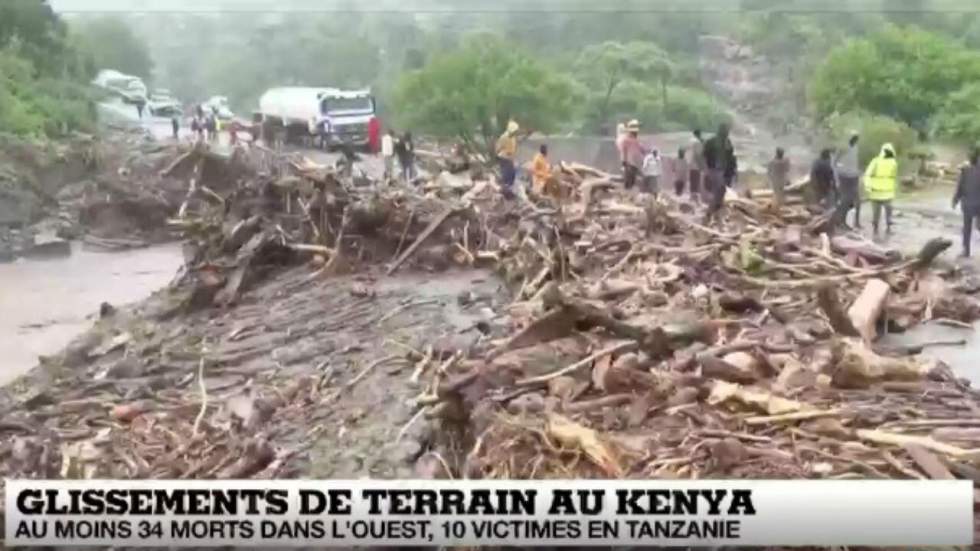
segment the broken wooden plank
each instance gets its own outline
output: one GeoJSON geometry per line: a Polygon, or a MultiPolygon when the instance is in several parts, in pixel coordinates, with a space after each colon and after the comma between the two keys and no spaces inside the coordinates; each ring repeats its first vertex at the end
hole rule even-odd
{"type": "Polygon", "coordinates": [[[888,283],[880,279],[872,279],[867,281],[864,288],[859,296],[848,310],[848,316],[853,326],[864,340],[869,343],[873,341],[877,335],[876,324],[884,309],[890,290],[888,283]]]}
{"type": "Polygon", "coordinates": [[[955,477],[937,456],[920,444],[914,443],[909,443],[902,446],[905,450],[922,470],[931,478],[936,479],[955,479],[955,477]]]}
{"type": "Polygon", "coordinates": [[[454,208],[450,207],[434,218],[421,234],[416,239],[388,269],[386,273],[388,275],[393,274],[401,264],[405,262],[426,239],[450,216],[457,210],[454,208]]]}

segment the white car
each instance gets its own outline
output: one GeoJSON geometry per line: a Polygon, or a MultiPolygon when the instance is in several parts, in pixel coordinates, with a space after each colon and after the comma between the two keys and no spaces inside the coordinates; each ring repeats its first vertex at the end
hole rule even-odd
{"type": "Polygon", "coordinates": [[[147,89],[142,80],[138,77],[124,74],[114,70],[104,70],[99,72],[93,82],[95,85],[119,95],[122,99],[128,103],[145,103],[148,101],[147,94],[147,89]]]}
{"type": "Polygon", "coordinates": [[[149,96],[147,106],[153,116],[170,116],[182,114],[182,107],[180,102],[171,94],[169,90],[159,89],[153,91],[149,96]]]}

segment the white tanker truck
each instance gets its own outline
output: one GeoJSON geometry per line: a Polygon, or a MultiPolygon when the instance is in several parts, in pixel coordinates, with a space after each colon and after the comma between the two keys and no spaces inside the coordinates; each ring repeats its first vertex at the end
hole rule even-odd
{"type": "Polygon", "coordinates": [[[325,121],[329,121],[331,129],[327,146],[346,144],[360,147],[368,144],[368,125],[376,115],[374,98],[369,90],[344,90],[322,87],[279,87],[268,90],[259,99],[259,109],[254,115],[254,122],[261,124],[263,138],[269,141],[300,143],[313,140],[321,134],[325,121]]]}

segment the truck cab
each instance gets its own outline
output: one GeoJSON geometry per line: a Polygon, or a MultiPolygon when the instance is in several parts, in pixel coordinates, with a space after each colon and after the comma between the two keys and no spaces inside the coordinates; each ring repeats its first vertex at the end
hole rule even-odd
{"type": "Polygon", "coordinates": [[[356,146],[364,146],[368,144],[368,127],[370,122],[376,115],[376,102],[369,90],[361,90],[347,91],[335,89],[329,89],[318,95],[320,119],[316,123],[321,126],[325,120],[329,120],[331,130],[330,139],[333,144],[348,144],[356,146]]]}

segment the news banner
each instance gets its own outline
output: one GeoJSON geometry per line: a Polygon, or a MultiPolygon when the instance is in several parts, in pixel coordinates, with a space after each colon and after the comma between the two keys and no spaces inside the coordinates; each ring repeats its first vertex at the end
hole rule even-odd
{"type": "Polygon", "coordinates": [[[435,480],[357,480],[353,481],[279,480],[49,480],[7,480],[5,488],[5,546],[141,546],[146,547],[265,546],[493,546],[734,545],[895,546],[971,545],[973,541],[973,483],[956,480],[865,481],[747,480],[722,481],[604,480],[527,481],[435,480]]]}

